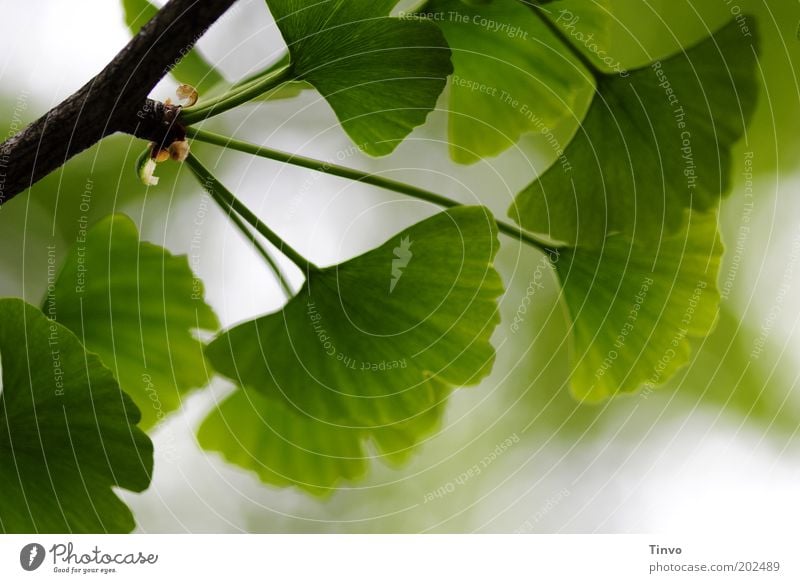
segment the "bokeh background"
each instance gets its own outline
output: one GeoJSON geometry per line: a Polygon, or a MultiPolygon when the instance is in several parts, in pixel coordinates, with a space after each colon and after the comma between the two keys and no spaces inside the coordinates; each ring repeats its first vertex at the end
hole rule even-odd
{"type": "MultiPolygon", "coordinates": [[[[502,302],[504,320],[493,339],[499,356],[494,373],[479,386],[454,392],[441,432],[424,443],[410,465],[394,469],[375,462],[367,479],[320,500],[291,489],[277,490],[196,447],[195,432],[202,418],[230,388],[222,380],[188,398],[184,409],[155,430],[156,464],[153,486],[141,495],[122,493],[136,515],[140,532],[766,532],[793,535],[800,520],[800,395],[795,390],[800,372],[800,87],[800,3],[796,0],[614,0],[613,52],[629,68],[663,57],[709,34],[740,11],[757,15],[763,42],[759,110],[746,138],[734,149],[735,183],[720,216],[727,250],[720,280],[726,293],[717,330],[697,346],[696,359],[666,386],[652,393],[618,398],[600,406],[577,405],[568,394],[567,327],[556,281],[547,269],[520,331],[512,334],[509,324],[541,262],[541,255],[506,239],[497,263],[508,290],[502,302]],[[509,438],[513,442],[476,477],[458,478],[509,438]]],[[[178,165],[162,165],[160,187],[147,189],[136,179],[133,165],[144,144],[120,135],[102,142],[0,210],[0,296],[20,296],[39,304],[47,277],[47,244],[67,249],[78,232],[76,201],[87,188],[92,189],[92,222],[112,212],[125,212],[139,224],[144,238],[178,253],[190,253],[194,219],[204,213],[200,189],[178,165]]],[[[212,127],[229,135],[387,175],[448,194],[464,202],[482,202],[502,216],[515,194],[553,161],[547,146],[530,135],[502,156],[466,168],[450,163],[446,139],[446,95],[425,125],[387,159],[372,160],[354,151],[327,104],[312,91],[293,99],[259,103],[215,119],[212,127]]],[[[431,206],[362,185],[216,149],[197,147],[195,151],[217,168],[221,179],[299,250],[323,266],[351,258],[437,210],[431,206]]],[[[57,104],[103,67],[129,39],[120,4],[112,0],[39,0],[27,3],[0,0],[0,131],[3,136],[57,104]]],[[[206,282],[208,299],[226,326],[282,306],[282,294],[266,267],[221,215],[213,211],[203,218],[202,250],[192,263],[206,282]]],[[[232,82],[275,60],[285,47],[262,0],[241,0],[198,44],[204,55],[232,82]]],[[[157,99],[171,96],[176,83],[167,79],[154,91],[157,99]]],[[[565,137],[575,130],[577,120],[557,130],[565,137]]]]}

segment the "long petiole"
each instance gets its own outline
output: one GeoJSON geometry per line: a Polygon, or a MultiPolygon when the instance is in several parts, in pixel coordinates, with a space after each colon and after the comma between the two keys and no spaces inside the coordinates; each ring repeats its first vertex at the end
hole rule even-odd
{"type": "MultiPolygon", "coordinates": [[[[187,127],[187,135],[193,139],[260,157],[301,167],[371,185],[403,194],[446,208],[461,206],[461,203],[440,195],[417,187],[369,173],[328,163],[310,158],[295,155],[237,140],[203,130],[187,127]]],[[[555,250],[553,246],[510,224],[496,219],[499,230],[508,236],[518,240],[547,253],[551,253],[555,250]]]]}
{"type": "Polygon", "coordinates": [[[201,183],[204,189],[220,204],[236,213],[295,264],[306,272],[319,269],[285,242],[265,224],[245,205],[218,180],[191,152],[186,160],[189,167],[201,183]]]}
{"type": "Polygon", "coordinates": [[[223,199],[219,196],[211,195],[219,206],[241,233],[254,247],[259,254],[266,262],[277,279],[287,299],[291,299],[294,295],[293,291],[280,267],[263,244],[258,239],[233,208],[227,205],[223,199]]]}
{"type": "Polygon", "coordinates": [[[259,97],[265,93],[280,86],[293,78],[291,65],[287,65],[271,72],[262,78],[258,78],[235,88],[228,93],[200,104],[200,105],[182,110],[180,118],[181,123],[188,125],[202,121],[230,110],[259,97]]]}

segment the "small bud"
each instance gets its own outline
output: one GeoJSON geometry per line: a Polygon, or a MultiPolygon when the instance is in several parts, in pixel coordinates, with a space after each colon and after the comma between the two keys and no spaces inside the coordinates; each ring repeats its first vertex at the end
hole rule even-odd
{"type": "Polygon", "coordinates": [[[190,149],[188,140],[181,141],[176,141],[172,143],[169,147],[169,154],[172,159],[178,161],[182,162],[186,160],[188,156],[190,149]]]}
{"type": "Polygon", "coordinates": [[[198,101],[199,95],[197,90],[192,86],[188,84],[182,84],[177,88],[176,93],[177,97],[184,107],[191,107],[198,101]]]}
{"type": "Polygon", "coordinates": [[[139,176],[143,184],[147,186],[156,186],[159,182],[159,178],[154,175],[156,167],[156,161],[152,158],[148,156],[139,169],[139,176]]]}
{"type": "Polygon", "coordinates": [[[170,159],[170,150],[162,149],[154,154],[153,158],[156,163],[162,163],[170,159]]]}

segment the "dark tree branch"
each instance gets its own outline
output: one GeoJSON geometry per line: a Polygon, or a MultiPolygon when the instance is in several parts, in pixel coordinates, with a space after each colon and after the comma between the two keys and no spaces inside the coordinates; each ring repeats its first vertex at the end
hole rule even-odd
{"type": "Polygon", "coordinates": [[[76,155],[114,132],[125,132],[165,145],[180,137],[183,130],[175,121],[175,108],[147,99],[151,90],[190,49],[212,24],[232,5],[235,0],[170,0],[115,57],[100,73],[70,97],[16,135],[0,145],[0,206],[76,155]]]}
{"type": "Polygon", "coordinates": [[[185,139],[186,134],[185,130],[178,122],[181,107],[171,105],[167,105],[161,102],[150,99],[146,99],[133,117],[126,117],[120,120],[116,131],[127,133],[156,143],[162,149],[166,149],[173,141],[185,139]]]}

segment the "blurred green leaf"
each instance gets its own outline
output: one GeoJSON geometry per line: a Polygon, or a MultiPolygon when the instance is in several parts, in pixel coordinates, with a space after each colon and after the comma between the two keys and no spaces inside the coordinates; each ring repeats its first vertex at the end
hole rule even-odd
{"type": "MultiPolygon", "coordinates": [[[[201,94],[206,93],[216,86],[225,82],[224,77],[210,64],[202,57],[196,49],[192,49],[185,54],[180,61],[169,71],[179,82],[193,85],[201,94]]],[[[125,16],[125,22],[132,34],[136,34],[143,26],[157,14],[159,9],[147,0],[122,0],[125,16]]]]}
{"type": "Polygon", "coordinates": [[[736,21],[685,53],[630,73],[630,77],[604,76],[599,78],[598,94],[578,134],[562,156],[544,175],[520,193],[508,214],[527,230],[547,233],[555,239],[574,245],[600,246],[608,234],[619,233],[657,242],[660,237],[680,229],[687,207],[704,211],[715,207],[721,194],[729,190],[731,167],[731,146],[742,136],[754,110],[757,91],[755,39],[743,37],[736,21]]]}
{"type": "Polygon", "coordinates": [[[716,285],[722,248],[718,234],[716,213],[693,212],[683,230],[666,237],[656,246],[644,241],[631,242],[622,236],[610,236],[601,249],[567,249],[562,252],[556,265],[563,287],[563,297],[572,320],[571,341],[573,362],[572,389],[577,398],[593,401],[611,396],[619,391],[630,392],[644,386],[647,391],[665,382],[689,360],[691,351],[690,338],[706,336],[712,329],[718,312],[719,294],[716,285]]]}
{"type": "Polygon", "coordinates": [[[96,356],[86,351],[72,332],[47,318],[37,309],[17,299],[0,299],[0,357],[2,376],[0,400],[0,483],[4,484],[0,504],[0,531],[7,533],[81,533],[130,532],[135,525],[131,511],[113,492],[112,486],[140,492],[149,486],[152,469],[152,443],[135,425],[140,418],[136,406],[120,389],[113,377],[96,356]]]}
{"type": "Polygon", "coordinates": [[[756,426],[761,436],[770,436],[778,442],[796,438],[800,424],[800,405],[796,393],[796,373],[784,342],[763,336],[763,331],[749,324],[727,304],[723,304],[714,333],[704,342],[691,366],[677,376],[671,384],[676,388],[685,410],[694,410],[700,402],[706,405],[712,410],[734,416],[736,420],[756,426]]]}
{"type": "Polygon", "coordinates": [[[602,70],[610,72],[617,72],[617,61],[612,55],[610,49],[613,39],[611,26],[616,17],[613,5],[614,0],[552,0],[547,2],[539,1],[532,5],[538,4],[537,12],[544,14],[555,24],[559,27],[574,46],[588,57],[602,70]]]}
{"type": "Polygon", "coordinates": [[[797,113],[798,95],[800,91],[800,81],[797,73],[800,60],[800,2],[763,2],[756,0],[745,0],[742,9],[753,13],[769,32],[763,35],[761,57],[759,61],[762,84],[758,111],[748,131],[747,148],[756,154],[758,160],[753,166],[753,172],[766,174],[795,172],[800,154],[800,117],[797,113]]]}
{"type": "MultiPolygon", "coordinates": [[[[370,436],[389,459],[400,461],[408,455],[411,447],[434,427],[451,387],[476,384],[489,373],[495,357],[490,337],[499,320],[496,302],[503,285],[491,264],[498,247],[496,223],[483,207],[462,207],[440,213],[412,227],[375,250],[337,266],[311,273],[305,287],[282,311],[240,325],[217,338],[206,351],[215,369],[244,387],[260,393],[282,411],[291,406],[301,416],[300,423],[317,427],[304,430],[315,447],[334,434],[347,443],[370,436]]],[[[296,483],[330,487],[332,475],[310,473],[302,469],[309,464],[303,456],[294,461],[300,468],[285,467],[281,473],[296,483]]],[[[208,436],[221,434],[219,418],[205,432],[205,444],[235,460],[241,459],[241,446],[224,445],[208,436]]],[[[281,415],[265,403],[254,407],[266,420],[251,418],[251,425],[243,429],[248,436],[281,415]]],[[[341,477],[350,478],[357,474],[355,462],[340,467],[341,477]]],[[[253,407],[239,396],[222,410],[253,407]]],[[[271,467],[279,462],[264,455],[255,455],[271,467]]],[[[333,449],[316,450],[317,454],[332,455],[333,449]]]]}
{"type": "Polygon", "coordinates": [[[205,386],[210,376],[203,353],[204,344],[193,335],[194,330],[215,331],[219,325],[215,314],[203,300],[203,285],[192,273],[187,258],[174,256],[161,247],[141,242],[135,225],[125,216],[117,215],[103,220],[80,239],[69,256],[52,291],[44,300],[44,309],[81,338],[87,347],[100,355],[104,362],[115,374],[123,388],[133,397],[143,414],[142,427],[151,428],[168,413],[179,408],[186,393],[192,389],[205,386]]]}
{"type": "Polygon", "coordinates": [[[377,156],[390,154],[414,128],[424,123],[427,116],[433,109],[452,69],[449,48],[440,30],[431,23],[419,20],[405,20],[387,17],[396,1],[348,2],[341,0],[268,0],[268,5],[289,48],[296,77],[313,85],[330,103],[344,129],[357,145],[369,154],[377,156]]]}
{"type": "MultiPolygon", "coordinates": [[[[636,69],[674,54],[707,38],[711,31],[719,29],[730,21],[734,4],[711,2],[697,2],[693,0],[649,0],[645,2],[632,2],[628,0],[608,0],[609,10],[613,17],[608,19],[609,35],[609,53],[620,59],[627,69],[636,69]]],[[[738,0],[735,8],[747,11],[744,5],[750,0],[738,0]]],[[[763,4],[762,0],[755,0],[759,4],[763,4]]]]}
{"type": "Polygon", "coordinates": [[[547,18],[516,0],[496,0],[490,4],[472,7],[458,0],[431,0],[423,11],[442,29],[453,52],[454,73],[450,88],[450,103],[449,136],[452,158],[458,163],[473,163],[483,158],[498,155],[516,143],[523,134],[530,132],[548,132],[554,125],[578,115],[579,106],[594,89],[592,76],[582,69],[577,59],[542,19],[547,18]]]}

